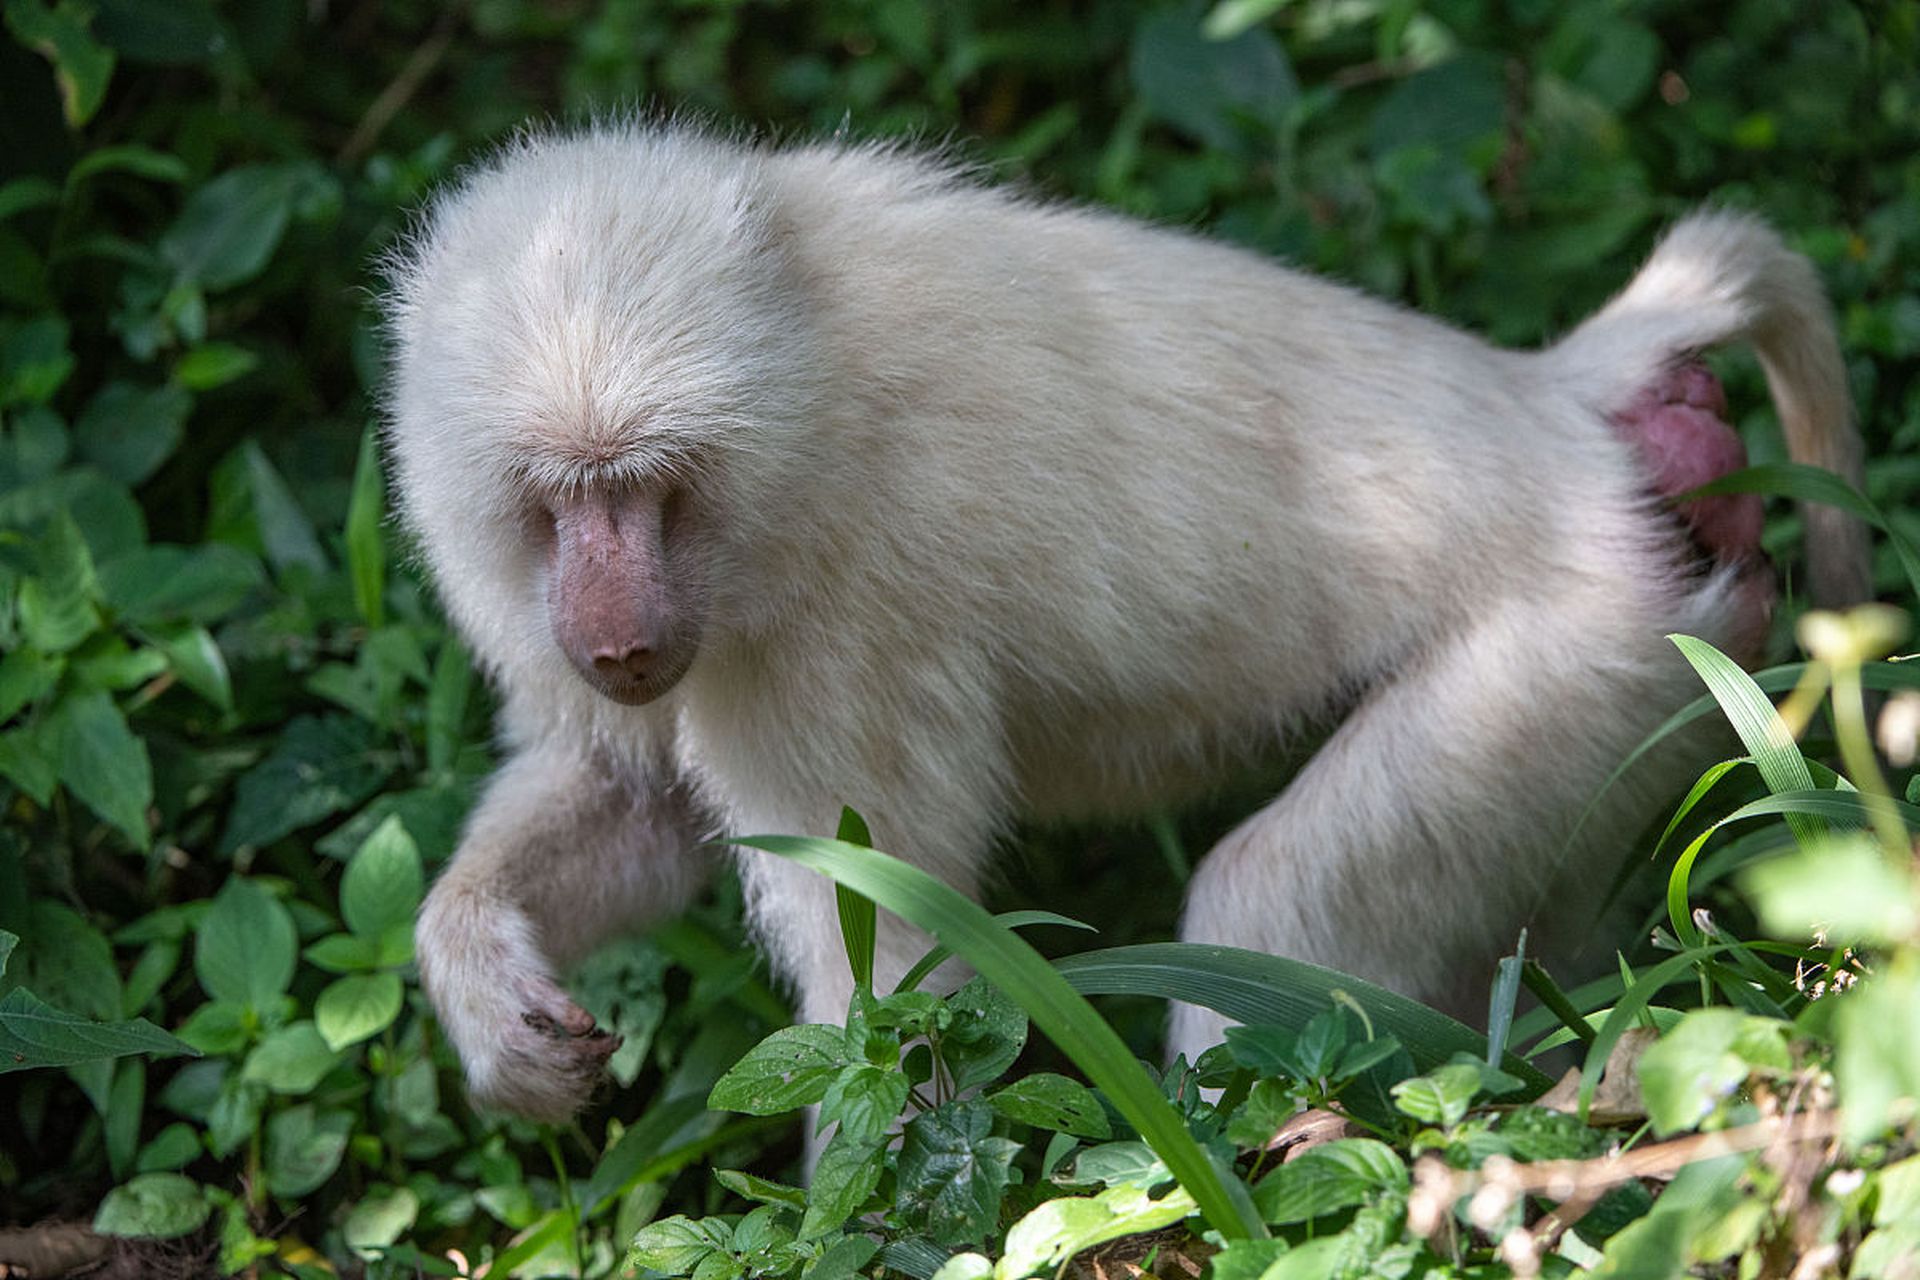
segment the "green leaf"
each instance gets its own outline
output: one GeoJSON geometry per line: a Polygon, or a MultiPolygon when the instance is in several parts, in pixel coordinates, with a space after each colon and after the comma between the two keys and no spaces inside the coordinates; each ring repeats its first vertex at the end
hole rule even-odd
{"type": "Polygon", "coordinates": [[[206,627],[195,624],[175,624],[154,629],[152,637],[166,658],[171,669],[180,682],[222,711],[231,711],[233,706],[231,679],[224,655],[206,627]]]}
{"type": "Polygon", "coordinates": [[[0,777],[4,777],[42,808],[50,804],[57,781],[55,765],[46,746],[44,725],[27,725],[0,733],[0,777]]]}
{"type": "Polygon", "coordinates": [[[966,1091],[998,1079],[1016,1060],[1026,1044],[1029,1030],[1029,1016],[1013,999],[982,978],[972,979],[946,1001],[952,1024],[941,1038],[939,1050],[955,1091],[966,1091]]]}
{"type": "MultiPolygon", "coordinates": [[[[1463,1024],[1413,1000],[1351,976],[1300,961],[1241,949],[1201,944],[1163,943],[1116,947],[1061,958],[1055,966],[1075,990],[1087,995],[1126,994],[1181,1000],[1215,1010],[1235,1022],[1300,1028],[1329,1007],[1336,992],[1365,1010],[1377,1033],[1398,1040],[1422,1070],[1448,1063],[1455,1053],[1486,1054],[1486,1038],[1463,1024]]],[[[1522,1076],[1529,1088],[1544,1092],[1552,1081],[1509,1054],[1503,1068],[1522,1076]]]]}
{"type": "Polygon", "coordinates": [[[992,1272],[997,1280],[1019,1280],[1024,1276],[1058,1272],[1070,1258],[1091,1247],[1126,1236],[1140,1235],[1174,1225],[1197,1210],[1192,1197],[1181,1188],[1155,1198],[1146,1187],[1121,1184],[1091,1197],[1067,1197],[1048,1200],[1027,1214],[1008,1230],[1002,1257],[992,1272]]]}
{"type": "Polygon", "coordinates": [[[815,1167],[806,1208],[799,1230],[800,1239],[815,1239],[838,1227],[863,1208],[874,1193],[885,1165],[886,1147],[881,1143],[864,1144],[853,1142],[837,1133],[828,1143],[815,1167]]]}
{"type": "Polygon", "coordinates": [[[1755,1070],[1784,1070],[1790,1066],[1785,1040],[1789,1025],[1778,1020],[1757,1017],[1724,1007],[1691,1011],[1642,1053],[1635,1065],[1648,1118],[1660,1137],[1695,1128],[1711,1115],[1718,1103],[1742,1085],[1755,1070]]]}
{"type": "Polygon", "coordinates": [[[1020,1145],[1008,1139],[991,1136],[993,1109],[975,1100],[949,1102],[917,1116],[905,1127],[898,1159],[898,1211],[910,1221],[919,1221],[936,1241],[948,1245],[979,1243],[994,1228],[1008,1181],[1008,1168],[1020,1145]]]}
{"type": "Polygon", "coordinates": [[[780,1205],[795,1209],[804,1209],[808,1198],[805,1190],[759,1177],[742,1171],[715,1169],[712,1174],[715,1180],[739,1197],[761,1203],[780,1205]]]}
{"type": "MultiPolygon", "coordinates": [[[[836,885],[836,901],[844,947],[857,989],[871,990],[877,938],[877,913],[873,902],[842,886],[836,885]]],[[[871,835],[863,818],[851,808],[842,806],[836,838],[851,844],[871,847],[871,835]]]]}
{"type": "Polygon", "coordinates": [[[327,1047],[337,1051],[369,1038],[390,1026],[399,1015],[403,1002],[403,989],[399,975],[391,971],[342,977],[331,983],[322,991],[314,1006],[315,1024],[327,1047]]]}
{"type": "Polygon", "coordinates": [[[192,396],[184,387],[171,385],[151,387],[115,379],[92,396],[74,425],[74,441],[80,456],[111,477],[131,487],[145,482],[176,452],[184,436],[184,424],[192,404],[192,396]]]}
{"type": "Polygon", "coordinates": [[[42,0],[7,0],[5,10],[6,25],[20,44],[42,55],[53,65],[67,124],[76,129],[88,122],[102,105],[115,63],[114,53],[95,40],[88,28],[88,7],[64,3],[50,9],[42,0]]]}
{"type": "Polygon", "coordinates": [[[1498,139],[1506,123],[1505,72],[1498,56],[1490,53],[1467,52],[1417,72],[1400,81],[1372,113],[1370,125],[1370,149],[1375,157],[1383,157],[1398,149],[1429,145],[1446,154],[1465,155],[1498,139]]]}
{"type": "Polygon", "coordinates": [[[44,404],[61,388],[75,367],[75,358],[68,344],[69,327],[65,319],[56,315],[44,315],[13,326],[0,341],[0,406],[17,403],[44,404]]]}
{"type": "Polygon", "coordinates": [[[0,222],[21,213],[58,204],[61,194],[59,186],[48,179],[36,175],[15,178],[0,183],[0,222]]]}
{"type": "Polygon", "coordinates": [[[339,1060],[339,1054],[328,1044],[312,1021],[301,1020],[269,1033],[248,1056],[241,1070],[241,1081],[263,1085],[275,1093],[297,1095],[309,1093],[339,1060]]]}
{"type": "Polygon", "coordinates": [[[362,1196],[348,1215],[342,1229],[343,1239],[350,1249],[363,1260],[373,1262],[414,1225],[420,1209],[418,1197],[411,1189],[405,1187],[377,1189],[362,1196]]]}
{"type": "Polygon", "coordinates": [[[172,379],[180,386],[193,391],[203,391],[218,388],[239,379],[257,367],[260,359],[251,350],[228,343],[206,343],[195,347],[184,354],[174,366],[172,379]]]}
{"type": "Polygon", "coordinates": [[[1772,936],[1801,941],[1823,932],[1844,943],[1881,944],[1911,937],[1920,923],[1916,916],[1914,887],[1909,869],[1890,860],[1872,837],[1857,832],[1818,840],[1793,853],[1759,862],[1747,868],[1739,879],[1772,936]]]}
{"type": "Polygon", "coordinates": [[[1920,1098],[1920,952],[1910,946],[1895,953],[1890,963],[1841,997],[1834,1013],[1835,1043],[1834,1073],[1842,1109],[1843,1135],[1851,1146],[1877,1138],[1890,1122],[1914,1115],[1915,1100],[1920,1098]]]}
{"type": "Polygon", "coordinates": [[[649,1269],[670,1276],[687,1276],[711,1255],[728,1251],[732,1242],[732,1229],[724,1220],[712,1218],[695,1221],[680,1214],[645,1225],[634,1237],[626,1259],[626,1267],[649,1269]]]}
{"type": "Polygon", "coordinates": [[[176,221],[162,236],[158,246],[162,257],[174,267],[180,279],[215,291],[252,279],[265,267],[282,237],[293,210],[293,199],[300,176],[299,167],[288,165],[252,165],[226,170],[191,194],[176,221]]]}
{"type": "Polygon", "coordinates": [[[986,1100],[999,1113],[1019,1122],[1095,1140],[1105,1140],[1111,1137],[1111,1127],[1106,1114],[1093,1092],[1078,1082],[1056,1073],[1038,1072],[1026,1076],[987,1096],[986,1100]]]}
{"type": "Polygon", "coordinates": [[[206,1153],[194,1126],[183,1122],[175,1122],[168,1125],[142,1146],[136,1161],[136,1171],[143,1173],[161,1171],[178,1171],[206,1153]]]}
{"type": "Polygon", "coordinates": [[[232,611],[249,593],[266,582],[258,560],[240,549],[215,542],[192,547],[165,545],[143,546],[106,562],[100,570],[101,589],[107,602],[121,620],[138,625],[175,621],[213,623],[232,611]]]}
{"type": "Polygon", "coordinates": [[[109,1192],[96,1212],[92,1226],[99,1234],[162,1239],[185,1235],[198,1229],[211,1213],[211,1204],[201,1186],[183,1175],[170,1172],[141,1173],[109,1192]]]}
{"type": "Polygon", "coordinates": [[[0,658],[0,722],[4,722],[30,703],[38,701],[52,691],[61,670],[60,662],[36,649],[20,648],[0,658]]]}
{"type": "Polygon", "coordinates": [[[21,583],[17,599],[21,631],[29,645],[47,654],[65,653],[79,645],[95,631],[99,620],[93,603],[98,587],[92,556],[77,524],[64,510],[53,516],[35,547],[35,573],[21,583]]]}
{"type": "Polygon", "coordinates": [[[295,928],[286,907],[255,881],[236,875],[229,878],[196,929],[194,968],[203,988],[216,999],[227,1000],[259,1010],[270,1008],[289,988],[296,965],[295,928]]]}
{"type": "MultiPolygon", "coordinates": [[[[1815,786],[1806,762],[1792,736],[1763,691],[1743,669],[1712,646],[1691,636],[1675,635],[1669,636],[1706,684],[1734,728],[1771,792],[1812,790],[1815,786]]],[[[1803,844],[1820,834],[1822,825],[1804,816],[1789,814],[1786,821],[1803,844]]]]}
{"type": "Polygon", "coordinates": [[[96,175],[109,172],[124,172],[152,180],[171,183],[184,183],[191,174],[185,162],[175,155],[136,144],[123,144],[93,148],[77,160],[67,174],[66,183],[70,189],[96,175]]]}
{"type": "Polygon", "coordinates": [[[1300,1223],[1369,1202],[1382,1191],[1406,1191],[1410,1180],[1406,1164],[1392,1148],[1374,1139],[1342,1138],[1309,1149],[1262,1179],[1253,1193],[1264,1219],[1277,1225],[1300,1223]]]}
{"type": "Polygon", "coordinates": [[[221,847],[229,852],[245,846],[263,846],[293,831],[358,804],[377,790],[390,771],[391,760],[375,752],[380,735],[375,727],[348,715],[296,716],[268,757],[240,778],[221,847]]]}
{"type": "Polygon", "coordinates": [[[1391,1090],[1396,1106],[1404,1113],[1425,1124],[1449,1129],[1460,1122],[1481,1086],[1481,1072],[1475,1065],[1451,1064],[1424,1075],[1397,1082],[1391,1090]]]}
{"type": "Polygon", "coordinates": [[[282,1199],[295,1199],[308,1195],[322,1186],[338,1167],[353,1128],[354,1114],[343,1110],[318,1111],[312,1104],[301,1104],[270,1117],[266,1127],[266,1169],[268,1188],[282,1199]]]}
{"type": "Polygon", "coordinates": [[[20,986],[0,994],[0,1074],[37,1067],[64,1067],[136,1054],[165,1055],[194,1054],[194,1047],[143,1019],[108,1023],[95,1021],[55,1008],[20,986]]]}
{"type": "Polygon", "coordinates": [[[463,727],[472,684],[472,671],[467,652],[450,628],[445,634],[435,659],[428,696],[426,733],[429,769],[438,774],[451,771],[462,744],[463,727]]]}
{"type": "Polygon", "coordinates": [[[909,1092],[908,1080],[898,1069],[890,1070],[868,1063],[856,1063],[842,1069],[833,1079],[822,1099],[820,1115],[821,1123],[836,1122],[852,1143],[875,1144],[886,1136],[905,1106],[909,1092]]]}
{"type": "Polygon", "coordinates": [[[297,566],[313,572],[324,572],[329,565],[310,520],[281,475],[258,444],[250,440],[240,447],[254,514],[268,561],[281,574],[297,566]]]}
{"type": "Polygon", "coordinates": [[[213,1055],[226,1055],[235,1053],[245,1046],[256,1025],[256,1020],[246,1005],[226,1000],[213,1000],[198,1007],[178,1029],[179,1037],[201,1053],[213,1055]]]}
{"type": "Polygon", "coordinates": [[[364,842],[347,867],[341,886],[341,913],[347,925],[357,935],[379,939],[397,926],[410,924],[424,897],[424,875],[418,850],[399,817],[390,815],[364,842]]]}
{"type": "Polygon", "coordinates": [[[1265,1232],[1236,1180],[1230,1187],[1186,1130],[1185,1124],[1117,1035],[1047,962],[976,903],[918,869],[873,850],[817,838],[765,836],[733,841],[790,858],[834,877],[927,932],[970,963],[985,980],[1019,1004],[1152,1145],[1200,1205],[1210,1224],[1229,1239],[1265,1232]]]}
{"type": "Polygon", "coordinates": [[[1135,92],[1155,116],[1209,145],[1233,152],[1243,149],[1263,130],[1276,128],[1300,89],[1280,41],[1265,29],[1247,29],[1229,39],[1208,39],[1191,15],[1173,9],[1145,15],[1134,32],[1128,67],[1135,92]]]}
{"type": "Polygon", "coordinates": [[[347,559],[357,610],[368,625],[377,628],[383,624],[386,563],[381,531],[385,502],[376,431],[370,427],[363,435],[353,478],[345,524],[347,559]]]}
{"type": "Polygon", "coordinates": [[[336,933],[324,937],[307,948],[304,954],[308,961],[324,971],[337,974],[370,971],[383,967],[381,946],[377,939],[345,933],[336,933]]]}
{"type": "Polygon", "coordinates": [[[132,61],[166,65],[188,65],[208,63],[231,48],[231,42],[208,0],[94,0],[97,7],[93,28],[101,40],[132,61]]]}
{"type": "Polygon", "coordinates": [[[123,833],[133,846],[144,851],[150,842],[146,811],[153,800],[152,773],[145,743],[133,734],[111,696],[99,690],[74,691],[60,700],[46,722],[44,742],[56,753],[60,781],[100,817],[123,833]]]}
{"type": "Polygon", "coordinates": [[[707,1100],[710,1108],[756,1115],[777,1114],[821,1101],[842,1069],[857,1060],[848,1047],[844,1030],[821,1025],[799,1025],[777,1030],[741,1058],[713,1087],[707,1100]]]}

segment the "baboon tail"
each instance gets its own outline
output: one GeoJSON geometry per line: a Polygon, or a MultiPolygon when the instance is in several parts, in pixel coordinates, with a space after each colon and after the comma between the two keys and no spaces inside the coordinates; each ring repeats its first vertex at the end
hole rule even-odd
{"type": "MultiPolygon", "coordinates": [[[[1829,303],[1812,265],[1755,216],[1725,211],[1701,211],[1672,227],[1624,291],[1547,353],[1557,375],[1573,383],[1604,413],[1621,408],[1667,364],[1720,344],[1745,342],[1760,359],[1793,460],[1826,468],[1858,486],[1862,477],[1861,449],[1829,303]]],[[[1869,546],[1863,523],[1835,508],[1811,503],[1805,508],[1810,591],[1814,603],[1831,608],[1868,599],[1871,589],[1869,546]]]]}

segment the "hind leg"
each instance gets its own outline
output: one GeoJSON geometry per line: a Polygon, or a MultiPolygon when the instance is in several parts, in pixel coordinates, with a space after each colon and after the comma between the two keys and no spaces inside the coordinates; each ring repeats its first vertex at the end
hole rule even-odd
{"type": "MultiPolygon", "coordinates": [[[[1699,592],[1666,597],[1628,579],[1565,586],[1559,593],[1489,605],[1465,633],[1439,643],[1374,691],[1280,796],[1220,842],[1194,878],[1181,936],[1190,941],[1227,944],[1308,960],[1366,978],[1479,1022],[1493,961],[1537,913],[1550,883],[1567,875],[1603,890],[1625,839],[1651,816],[1652,801],[1672,776],[1618,785],[1562,863],[1571,826],[1608,773],[1658,720],[1695,691],[1692,675],[1663,633],[1682,628],[1723,640],[1710,623],[1731,613],[1732,575],[1723,569],[1699,592]]],[[[1190,1057],[1217,1041],[1223,1020],[1208,1011],[1176,1005],[1169,1047],[1190,1057]]]]}

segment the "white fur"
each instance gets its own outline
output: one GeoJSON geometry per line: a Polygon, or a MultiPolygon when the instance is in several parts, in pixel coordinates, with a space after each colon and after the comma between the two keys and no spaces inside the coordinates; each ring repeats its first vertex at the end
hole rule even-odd
{"type": "MultiPolygon", "coordinates": [[[[1622,828],[1647,818],[1648,786],[1625,788],[1568,868],[1553,865],[1572,820],[1614,763],[1695,686],[1663,635],[1678,629],[1725,642],[1741,630],[1734,570],[1685,577],[1675,535],[1605,416],[1688,350],[1743,337],[1762,351],[1799,457],[1858,466],[1830,328],[1813,274],[1755,220],[1713,213],[1681,223],[1622,297],[1557,348],[1519,354],[1235,248],[1090,210],[1035,203],[895,149],[830,145],[769,149],[676,128],[625,127],[522,139],[445,194],[394,269],[391,448],[404,502],[453,617],[508,698],[512,753],[421,918],[420,953],[436,999],[482,1098],[553,1112],[583,1096],[561,1048],[497,1049],[519,1026],[518,991],[611,931],[678,909],[697,878],[685,820],[622,800],[683,784],[726,833],[832,833],[842,803],[865,813],[877,843],[972,891],[992,843],[1016,820],[1133,813],[1187,794],[1314,720],[1345,715],[1333,739],[1287,790],[1225,840],[1194,881],[1184,933],[1312,959],[1458,1006],[1557,886],[1606,874],[1622,828]],[[638,709],[601,699],[570,669],[548,634],[542,545],[529,528],[537,495],[585,484],[695,484],[710,524],[703,648],[676,689],[638,709]]],[[[756,928],[816,1020],[841,1015],[848,984],[828,885],[776,858],[743,857],[756,928]]],[[[1192,1011],[1176,1018],[1176,1045],[1195,1050],[1217,1025],[1192,1011]]],[[[917,944],[899,929],[883,937],[883,965],[898,971],[917,944]]]]}

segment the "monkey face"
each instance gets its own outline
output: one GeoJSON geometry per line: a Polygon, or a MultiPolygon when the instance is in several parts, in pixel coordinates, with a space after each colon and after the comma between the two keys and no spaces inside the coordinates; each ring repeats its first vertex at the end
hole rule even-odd
{"type": "Polygon", "coordinates": [[[598,693],[623,705],[641,705],[664,695],[685,674],[697,650],[703,619],[683,495],[651,485],[583,486],[547,503],[551,537],[547,559],[547,610],[553,640],[579,675],[598,693]]]}

